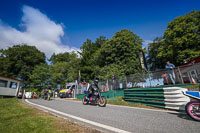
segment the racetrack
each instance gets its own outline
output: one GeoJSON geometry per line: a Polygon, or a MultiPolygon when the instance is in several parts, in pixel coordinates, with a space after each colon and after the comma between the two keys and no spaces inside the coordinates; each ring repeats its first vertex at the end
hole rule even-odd
{"type": "MultiPolygon", "coordinates": [[[[117,129],[127,132],[144,133],[166,133],[164,132],[171,133],[195,133],[200,132],[200,123],[192,120],[184,113],[179,113],[171,111],[172,112],[161,111],[157,111],[146,109],[133,108],[109,105],[105,107],[100,107],[92,105],[83,105],[80,101],[62,100],[54,100],[48,101],[41,99],[29,99],[30,102],[50,108],[59,111],[54,113],[63,117],[67,117],[81,123],[85,120],[85,124],[93,127],[92,123],[87,123],[86,119],[95,123],[99,123],[100,125],[95,126],[95,128],[102,130],[106,132],[112,132],[116,130],[109,130],[109,128],[99,127],[102,125],[100,124],[117,129]],[[81,121],[69,116],[74,116],[77,118],[81,118],[84,120],[81,121]],[[58,112],[69,114],[65,116],[58,112]]],[[[51,109],[49,112],[53,112],[51,109]]]]}

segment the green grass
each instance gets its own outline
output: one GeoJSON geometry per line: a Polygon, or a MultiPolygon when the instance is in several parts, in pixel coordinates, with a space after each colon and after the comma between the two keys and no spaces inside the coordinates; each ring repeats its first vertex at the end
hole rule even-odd
{"type": "Polygon", "coordinates": [[[59,132],[54,128],[52,127],[53,121],[56,119],[49,117],[47,117],[39,113],[35,110],[28,108],[19,103],[17,99],[13,98],[9,98],[7,99],[0,99],[0,132],[3,133],[14,133],[18,132],[20,133],[35,132],[33,133],[40,132],[44,133],[46,132],[51,133],[55,133],[59,132]]]}
{"type": "Polygon", "coordinates": [[[15,98],[1,98],[0,101],[0,133],[69,133],[94,132],[94,130],[93,129],[89,129],[85,127],[77,125],[72,122],[64,120],[65,119],[58,118],[54,116],[44,112],[37,109],[21,103],[15,98]]]}

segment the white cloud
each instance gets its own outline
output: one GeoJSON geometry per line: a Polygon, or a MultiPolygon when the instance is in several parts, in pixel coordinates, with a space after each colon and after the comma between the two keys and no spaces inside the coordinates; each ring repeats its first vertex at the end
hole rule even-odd
{"type": "Polygon", "coordinates": [[[46,15],[42,13],[37,9],[35,9],[29,6],[23,6],[23,12],[22,21],[20,25],[23,29],[23,32],[22,30],[18,30],[8,25],[3,24],[0,20],[0,48],[4,49],[10,46],[18,44],[23,44],[23,43],[35,46],[49,57],[54,53],[67,52],[65,51],[70,52],[74,50],[80,50],[77,48],[69,47],[69,46],[62,44],[61,39],[64,35],[63,27],[62,24],[57,24],[53,21],[49,19],[46,15]]]}
{"type": "Polygon", "coordinates": [[[154,42],[151,40],[144,40],[143,45],[142,44],[143,48],[148,48],[148,44],[154,42]]]}

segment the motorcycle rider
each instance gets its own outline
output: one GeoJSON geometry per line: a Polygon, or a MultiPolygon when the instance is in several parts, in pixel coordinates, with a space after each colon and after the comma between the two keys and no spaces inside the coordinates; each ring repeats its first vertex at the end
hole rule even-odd
{"type": "Polygon", "coordinates": [[[88,98],[94,95],[94,91],[100,88],[98,86],[99,78],[94,78],[94,81],[90,86],[88,90],[88,93],[87,98],[88,98]]]}
{"type": "Polygon", "coordinates": [[[52,94],[52,90],[50,86],[49,85],[48,92],[48,100],[49,102],[52,94]]]}

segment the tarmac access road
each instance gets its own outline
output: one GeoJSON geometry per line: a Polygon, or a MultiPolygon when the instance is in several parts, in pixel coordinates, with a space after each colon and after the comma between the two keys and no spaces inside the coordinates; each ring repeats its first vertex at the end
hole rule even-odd
{"type": "Polygon", "coordinates": [[[100,130],[106,132],[118,132],[123,133],[121,132],[127,133],[131,132],[136,133],[200,133],[200,122],[195,121],[189,118],[186,114],[182,112],[168,111],[148,109],[137,108],[133,107],[127,107],[112,105],[107,105],[106,107],[102,107],[91,105],[83,105],[81,101],[65,100],[53,100],[49,101],[41,99],[30,99],[26,101],[32,105],[41,109],[46,110],[57,115],[74,121],[100,130]]]}

